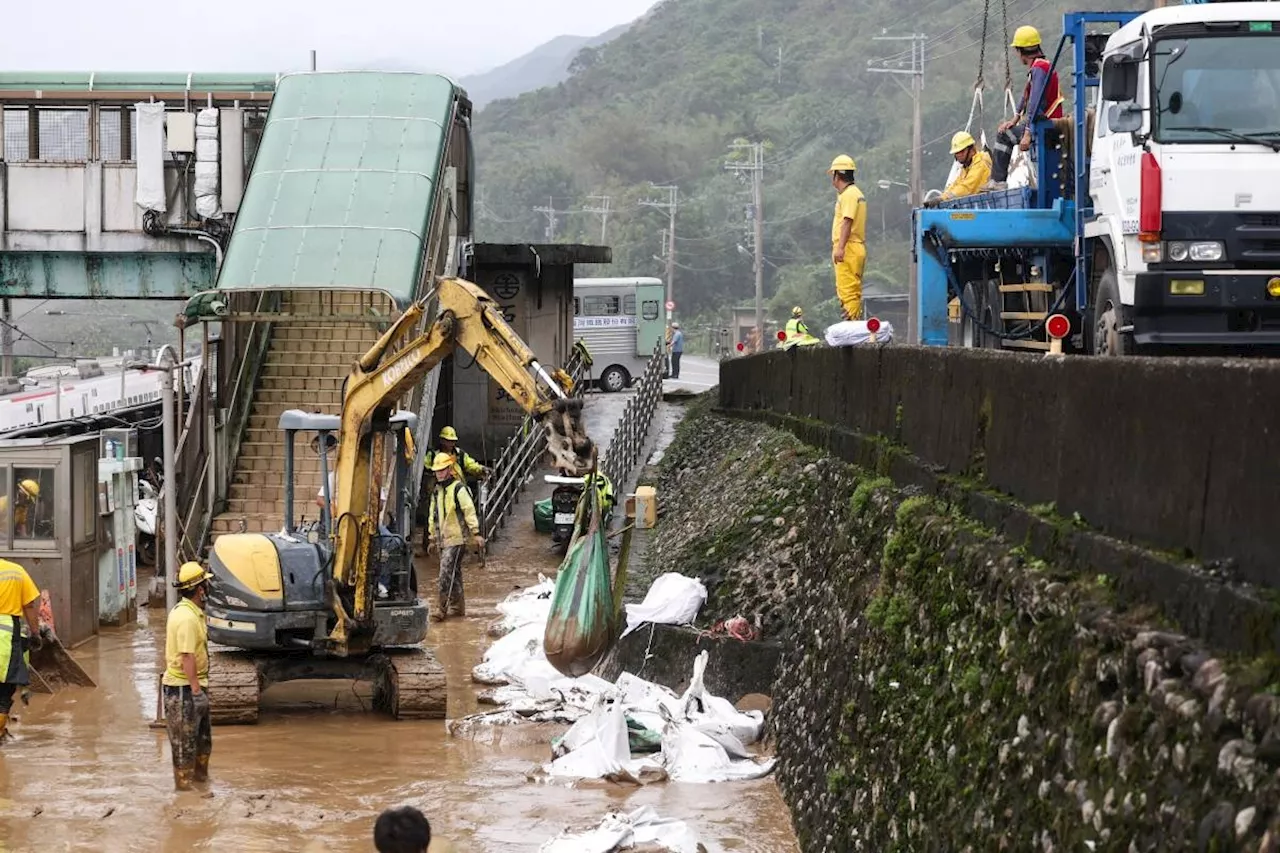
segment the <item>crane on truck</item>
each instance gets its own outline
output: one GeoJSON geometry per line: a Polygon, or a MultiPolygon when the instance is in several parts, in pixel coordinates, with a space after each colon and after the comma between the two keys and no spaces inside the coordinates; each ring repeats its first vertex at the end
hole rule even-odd
{"type": "Polygon", "coordinates": [[[544,427],[555,466],[582,475],[593,467],[594,446],[581,425],[582,400],[571,396],[572,382],[562,370],[547,371],[504,319],[500,307],[473,283],[445,278],[428,297],[410,306],[353,366],[345,382],[340,416],[288,410],[279,417],[285,440],[285,527],[278,534],[227,534],[215,539],[208,559],[212,577],[206,611],[211,650],[209,690],[215,723],[257,722],[260,692],[272,683],[298,679],[355,679],[373,681],[375,708],[399,718],[443,718],[446,709],[444,673],[437,660],[421,644],[427,634],[428,608],[417,595],[410,542],[410,509],[406,504],[411,467],[402,444],[417,422],[413,414],[396,410],[396,404],[440,362],[461,347],[544,427]],[[316,432],[324,495],[320,523],[300,530],[293,520],[294,443],[297,432],[316,432]],[[433,297],[439,300],[439,311],[423,332],[411,339],[433,297]],[[337,434],[337,455],[332,489],[328,483],[330,435],[337,434]],[[394,459],[396,489],[385,490],[381,475],[394,459]],[[384,524],[384,502],[391,503],[391,524],[384,524]],[[377,582],[387,587],[386,597],[374,596],[377,582]]]}
{"type": "Polygon", "coordinates": [[[1063,34],[1052,63],[1055,71],[1070,61],[1071,108],[1065,119],[1038,119],[1032,124],[1034,161],[1031,186],[983,192],[913,212],[920,338],[925,345],[1049,350],[1046,320],[1060,314],[1070,322],[1070,348],[1103,355],[1203,350],[1280,354],[1280,47],[1280,7],[1266,2],[1190,3],[1142,12],[1075,12],[1064,15],[1063,34]]]}

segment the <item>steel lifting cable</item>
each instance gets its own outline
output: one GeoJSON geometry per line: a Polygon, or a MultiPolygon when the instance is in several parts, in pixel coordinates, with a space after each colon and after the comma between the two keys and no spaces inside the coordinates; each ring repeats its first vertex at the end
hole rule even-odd
{"type": "MultiPolygon", "coordinates": [[[[1010,49],[1006,47],[1003,51],[1005,72],[1004,76],[1005,110],[1012,106],[1016,112],[1016,105],[1012,104],[1012,83],[1010,53],[1010,49]]],[[[1010,41],[1007,10],[1008,0],[1001,0],[1003,37],[1003,44],[1007,45],[1010,41]]]]}

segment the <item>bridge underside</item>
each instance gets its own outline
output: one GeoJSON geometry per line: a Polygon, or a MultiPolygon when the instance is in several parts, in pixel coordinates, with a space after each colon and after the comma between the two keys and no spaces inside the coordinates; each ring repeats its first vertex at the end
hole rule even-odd
{"type": "Polygon", "coordinates": [[[147,252],[125,253],[39,252],[23,253],[0,253],[0,296],[79,299],[88,298],[185,299],[199,291],[213,288],[215,281],[215,259],[212,253],[165,253],[147,252]]]}

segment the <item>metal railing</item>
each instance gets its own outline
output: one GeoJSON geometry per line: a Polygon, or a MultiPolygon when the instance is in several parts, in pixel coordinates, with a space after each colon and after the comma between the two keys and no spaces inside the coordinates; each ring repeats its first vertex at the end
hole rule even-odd
{"type": "MultiPolygon", "coordinates": [[[[198,559],[207,541],[213,518],[225,501],[243,435],[248,425],[254,391],[269,344],[272,324],[263,319],[248,323],[225,323],[213,359],[205,357],[175,453],[175,466],[178,476],[179,553],[182,559],[198,559]],[[219,424],[217,414],[220,410],[225,415],[219,424]],[[216,465],[215,476],[210,476],[211,467],[216,465]]],[[[248,308],[251,304],[255,315],[265,315],[279,310],[281,295],[277,291],[258,294],[234,294],[232,308],[248,308]]]]}
{"type": "Polygon", "coordinates": [[[667,360],[663,345],[659,343],[649,361],[638,385],[636,394],[629,400],[609,445],[602,471],[614,486],[615,490],[623,489],[628,477],[644,448],[654,413],[662,396],[662,386],[667,360]]]}
{"type": "MultiPolygon", "coordinates": [[[[509,441],[493,466],[486,497],[482,509],[481,524],[485,538],[491,538],[501,529],[529,478],[532,470],[542,457],[546,447],[545,429],[530,416],[526,416],[517,432],[509,441]]],[[[582,380],[587,374],[591,365],[591,357],[584,344],[580,341],[575,345],[564,369],[574,381],[573,395],[581,397],[586,385],[582,380]]]]}

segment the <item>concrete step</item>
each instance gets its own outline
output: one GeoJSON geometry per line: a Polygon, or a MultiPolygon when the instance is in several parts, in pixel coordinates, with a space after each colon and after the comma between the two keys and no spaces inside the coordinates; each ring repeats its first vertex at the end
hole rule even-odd
{"type": "Polygon", "coordinates": [[[258,390],[293,389],[300,391],[341,391],[343,379],[336,376],[277,376],[265,375],[260,378],[258,390]]]}
{"type": "Polygon", "coordinates": [[[269,404],[284,404],[285,408],[302,408],[309,410],[325,407],[339,407],[341,403],[341,392],[336,389],[327,389],[311,390],[299,388],[260,388],[254,391],[254,406],[256,410],[258,401],[269,404]]]}
{"type": "MultiPolygon", "coordinates": [[[[226,533],[239,533],[243,524],[243,532],[250,533],[271,533],[280,531],[283,526],[283,514],[261,513],[234,515],[227,513],[216,517],[213,521],[210,533],[213,538],[226,533]]],[[[308,513],[308,519],[313,516],[308,513]]]]}
{"type": "Polygon", "coordinates": [[[286,341],[295,342],[311,340],[335,343],[342,347],[351,342],[376,341],[384,330],[369,324],[346,322],[331,323],[285,322],[274,325],[271,340],[273,344],[286,341]]]}
{"type": "Polygon", "coordinates": [[[341,368],[329,361],[294,359],[280,359],[264,364],[260,375],[261,379],[280,378],[304,378],[337,381],[340,385],[349,372],[349,365],[341,368]]]}
{"type": "MultiPolygon", "coordinates": [[[[278,479],[275,485],[253,485],[231,484],[228,497],[228,501],[254,501],[270,502],[283,508],[285,494],[285,486],[278,479]]],[[[304,500],[314,506],[314,501],[320,487],[318,474],[312,483],[296,477],[294,488],[295,504],[304,500]]]]}
{"type": "MultiPolygon", "coordinates": [[[[229,498],[227,502],[227,508],[224,515],[240,516],[264,514],[283,518],[284,503],[282,499],[229,498]]],[[[314,493],[303,497],[295,495],[294,506],[295,518],[304,513],[314,517],[318,511],[314,493]]]]}
{"type": "MultiPolygon", "coordinates": [[[[242,470],[235,473],[232,478],[231,490],[241,487],[248,490],[260,488],[272,488],[283,485],[283,471],[255,470],[242,470]]],[[[296,488],[300,490],[309,490],[312,495],[319,489],[321,480],[318,469],[313,470],[309,469],[305,471],[294,471],[294,480],[296,488]]],[[[250,493],[244,493],[237,496],[252,497],[250,493]]]]}

